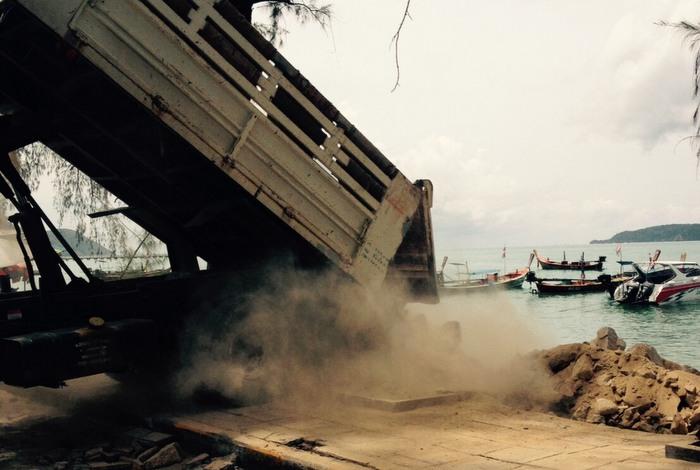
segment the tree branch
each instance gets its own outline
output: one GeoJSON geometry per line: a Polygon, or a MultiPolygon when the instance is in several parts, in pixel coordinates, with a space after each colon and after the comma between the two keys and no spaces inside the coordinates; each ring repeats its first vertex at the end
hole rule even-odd
{"type": "Polygon", "coordinates": [[[398,88],[400,81],[400,74],[399,51],[399,45],[400,35],[402,31],[404,25],[407,18],[412,19],[409,11],[411,0],[407,0],[403,16],[397,30],[392,39],[390,44],[393,44],[395,49],[396,80],[394,85],[391,91],[392,93],[398,88]]]}
{"type": "Polygon", "coordinates": [[[276,3],[286,4],[296,9],[305,10],[309,14],[317,21],[323,25],[325,25],[325,21],[330,20],[330,10],[328,5],[323,5],[319,7],[313,4],[308,4],[304,1],[288,0],[271,0],[263,3],[269,4],[276,3]]]}

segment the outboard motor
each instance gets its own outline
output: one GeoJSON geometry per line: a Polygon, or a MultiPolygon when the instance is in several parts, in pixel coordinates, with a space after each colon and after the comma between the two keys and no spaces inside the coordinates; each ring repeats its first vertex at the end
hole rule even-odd
{"type": "Polygon", "coordinates": [[[620,303],[633,304],[648,302],[649,298],[652,293],[654,288],[654,284],[647,282],[640,282],[636,280],[631,280],[619,286],[614,292],[614,300],[620,303]]]}
{"type": "Polygon", "coordinates": [[[639,289],[639,283],[635,281],[629,281],[622,284],[616,288],[613,294],[613,298],[616,302],[623,303],[633,303],[633,299],[636,298],[637,293],[639,289]]]}
{"type": "Polygon", "coordinates": [[[653,292],[655,284],[648,282],[643,282],[639,288],[637,299],[637,303],[644,303],[648,302],[650,297],[653,292]]]}
{"type": "Polygon", "coordinates": [[[612,276],[609,274],[602,274],[597,278],[603,285],[606,291],[609,295],[611,299],[614,299],[614,296],[615,288],[612,282],[612,276]]]}

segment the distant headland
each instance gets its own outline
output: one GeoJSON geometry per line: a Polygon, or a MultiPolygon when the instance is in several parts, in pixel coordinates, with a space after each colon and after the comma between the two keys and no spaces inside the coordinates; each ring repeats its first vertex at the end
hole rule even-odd
{"type": "Polygon", "coordinates": [[[631,231],[623,231],[606,240],[592,240],[590,244],[621,243],[644,242],[688,241],[695,241],[700,240],[700,224],[670,224],[649,227],[631,231]]]}

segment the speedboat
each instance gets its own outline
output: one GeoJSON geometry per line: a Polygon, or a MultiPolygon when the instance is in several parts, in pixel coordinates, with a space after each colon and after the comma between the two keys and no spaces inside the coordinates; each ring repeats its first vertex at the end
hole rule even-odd
{"type": "Polygon", "coordinates": [[[649,263],[633,263],[632,266],[636,272],[636,276],[615,289],[613,297],[618,303],[635,304],[645,303],[664,304],[682,301],[695,301],[700,300],[700,264],[693,262],[669,262],[657,261],[649,263]]]}

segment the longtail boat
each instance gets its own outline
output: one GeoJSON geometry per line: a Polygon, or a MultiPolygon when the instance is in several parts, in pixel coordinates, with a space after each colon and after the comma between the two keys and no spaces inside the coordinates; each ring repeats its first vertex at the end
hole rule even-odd
{"type": "Polygon", "coordinates": [[[618,286],[631,279],[631,276],[622,274],[614,275],[602,274],[595,279],[575,278],[537,278],[534,272],[529,272],[526,278],[527,281],[535,284],[537,293],[542,294],[574,294],[581,293],[600,292],[614,290],[618,286]]]}
{"type": "Polygon", "coordinates": [[[585,261],[583,254],[579,261],[566,261],[566,254],[564,251],[564,256],[562,261],[553,261],[548,258],[540,256],[537,250],[532,250],[537,260],[538,265],[543,269],[550,270],[576,270],[580,271],[593,270],[603,271],[603,264],[606,260],[607,256],[599,256],[598,260],[594,261],[585,261]]]}
{"type": "Polygon", "coordinates": [[[447,257],[444,257],[441,269],[437,274],[439,291],[442,294],[462,294],[512,288],[520,288],[525,280],[526,276],[529,271],[528,267],[519,268],[512,272],[502,274],[496,269],[491,270],[471,271],[469,269],[468,263],[450,263],[458,268],[457,274],[455,278],[451,278],[444,273],[444,269],[447,264],[447,257]],[[463,267],[467,270],[458,270],[463,267]]]}

